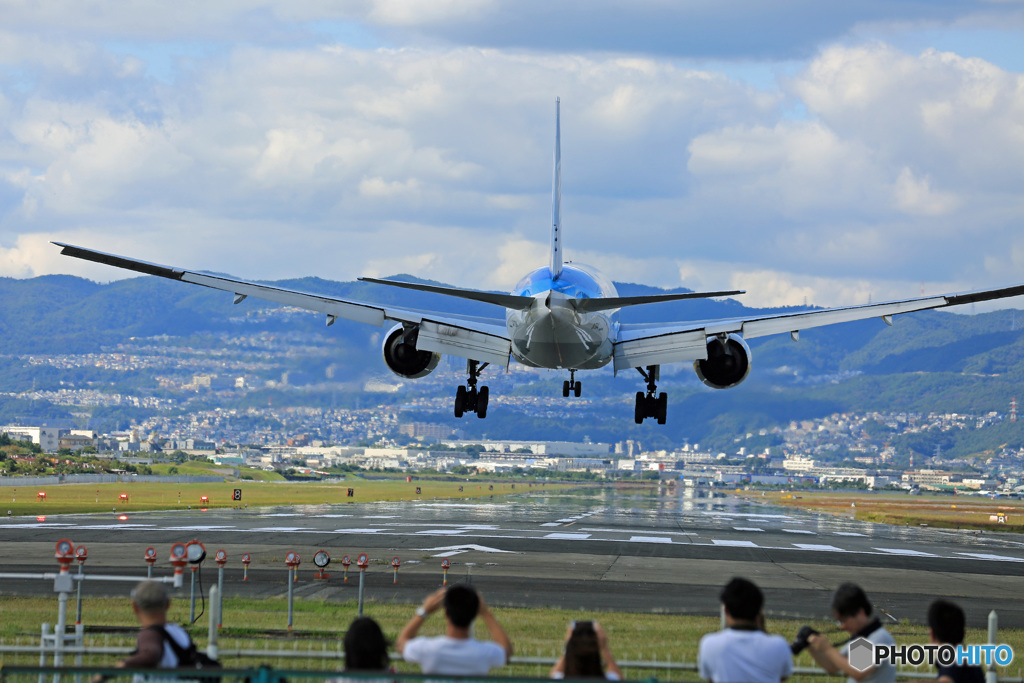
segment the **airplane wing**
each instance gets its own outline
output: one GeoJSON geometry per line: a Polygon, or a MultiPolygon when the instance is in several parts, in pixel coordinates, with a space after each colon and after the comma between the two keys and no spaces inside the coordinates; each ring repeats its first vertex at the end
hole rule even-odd
{"type": "Polygon", "coordinates": [[[628,368],[707,359],[706,339],[714,335],[736,333],[747,339],[789,332],[796,341],[800,331],[816,327],[877,317],[891,325],[893,315],[1024,295],[1024,284],[1009,287],[846,307],[740,318],[668,324],[623,325],[615,345],[614,354],[614,368],[616,372],[628,368]]]}
{"type": "Polygon", "coordinates": [[[420,325],[417,349],[456,356],[503,366],[508,366],[511,347],[504,321],[400,308],[350,300],[292,290],[220,276],[204,274],[106,253],[58,242],[52,242],[61,248],[61,254],[142,273],[225,291],[234,294],[234,304],[240,303],[248,296],[325,314],[327,325],[331,325],[339,318],[380,326],[389,321],[420,325]]]}

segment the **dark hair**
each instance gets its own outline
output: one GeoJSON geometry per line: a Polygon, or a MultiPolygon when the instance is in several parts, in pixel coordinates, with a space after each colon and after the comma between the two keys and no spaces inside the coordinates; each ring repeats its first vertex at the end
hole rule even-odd
{"type": "Polygon", "coordinates": [[[965,613],[957,604],[941,599],[937,599],[930,605],[927,615],[928,624],[935,638],[941,643],[956,645],[963,643],[965,631],[965,613]]]}
{"type": "Polygon", "coordinates": [[[601,660],[598,638],[592,622],[587,621],[576,623],[565,647],[564,666],[564,677],[568,679],[591,678],[605,678],[601,660]]]}
{"type": "Polygon", "coordinates": [[[848,617],[855,616],[863,609],[865,616],[870,616],[872,612],[872,606],[863,590],[854,583],[843,583],[836,590],[832,602],[832,609],[839,617],[848,617]]]}
{"type": "Polygon", "coordinates": [[[735,577],[727,583],[720,593],[720,600],[729,615],[735,619],[750,621],[755,620],[763,607],[764,599],[762,592],[753,582],[743,578],[735,577]]]}
{"type": "Polygon", "coordinates": [[[354,620],[350,625],[344,638],[345,658],[345,670],[385,671],[389,668],[388,643],[379,625],[370,617],[361,617],[354,620]]]}
{"type": "Polygon", "coordinates": [[[454,585],[447,589],[444,600],[445,613],[449,621],[458,628],[468,628],[478,614],[480,602],[477,592],[472,588],[462,585],[454,585]]]}

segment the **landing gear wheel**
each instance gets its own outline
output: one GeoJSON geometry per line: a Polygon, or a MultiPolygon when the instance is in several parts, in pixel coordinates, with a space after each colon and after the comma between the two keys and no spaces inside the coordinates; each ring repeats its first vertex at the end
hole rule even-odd
{"type": "Polygon", "coordinates": [[[581,382],[576,381],[574,388],[574,396],[578,399],[581,395],[581,382]]]}
{"type": "Polygon", "coordinates": [[[478,418],[482,419],[486,417],[488,403],[489,391],[487,386],[483,386],[479,388],[476,399],[476,413],[478,418]]]}
{"type": "Polygon", "coordinates": [[[562,392],[563,397],[567,398],[570,394],[570,381],[566,379],[563,383],[562,392]]]}
{"type": "Polygon", "coordinates": [[[454,406],[454,415],[457,419],[462,417],[466,406],[466,396],[467,394],[465,386],[460,386],[457,388],[454,406]]]}
{"type": "Polygon", "coordinates": [[[641,391],[636,393],[635,414],[635,424],[642,424],[646,416],[646,395],[641,391]]]}
{"type": "Polygon", "coordinates": [[[662,425],[666,424],[667,416],[667,394],[662,391],[657,398],[653,412],[657,419],[658,424],[662,425]]]}

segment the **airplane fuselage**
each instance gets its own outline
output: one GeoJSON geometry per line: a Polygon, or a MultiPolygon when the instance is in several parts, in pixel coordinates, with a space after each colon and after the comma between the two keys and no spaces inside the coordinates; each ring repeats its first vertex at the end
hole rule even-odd
{"type": "Polygon", "coordinates": [[[534,304],[526,310],[507,310],[506,323],[511,342],[511,352],[516,361],[528,366],[555,369],[596,369],[608,364],[613,357],[613,347],[618,330],[617,311],[605,312],[579,312],[573,303],[584,299],[616,297],[617,293],[613,283],[595,269],[579,264],[566,263],[555,277],[548,266],[532,271],[516,285],[512,295],[534,297],[534,304]]]}

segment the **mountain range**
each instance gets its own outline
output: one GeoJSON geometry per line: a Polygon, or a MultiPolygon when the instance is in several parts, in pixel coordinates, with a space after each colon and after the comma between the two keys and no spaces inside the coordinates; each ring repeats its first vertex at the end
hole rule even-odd
{"type": "MultiPolygon", "coordinates": [[[[891,328],[878,319],[806,330],[795,344],[787,335],[751,340],[753,367],[749,380],[735,389],[720,391],[704,388],[686,365],[665,367],[660,388],[670,392],[670,424],[658,431],[623,418],[611,438],[645,438],[654,442],[722,437],[743,430],[837,412],[890,411],[982,413],[992,411],[1006,412],[1024,377],[1024,331],[1017,329],[1015,310],[970,315],[931,311],[896,316],[891,328]]],[[[95,353],[135,337],[251,334],[261,332],[313,334],[329,346],[339,371],[352,378],[389,374],[374,342],[381,329],[342,321],[327,329],[320,314],[257,316],[252,313],[274,309],[278,306],[250,298],[235,307],[229,294],[151,277],[132,278],[101,284],[71,276],[56,275],[25,279],[0,278],[0,392],[23,391],[27,381],[40,388],[60,381],[60,372],[44,372],[27,365],[22,356],[95,353]]],[[[480,316],[502,317],[503,311],[490,305],[364,283],[305,278],[271,283],[279,286],[353,299],[480,316]]],[[[622,322],[703,320],[796,309],[752,309],[730,299],[682,301],[635,307],[622,311],[622,322]]],[[[587,397],[623,395],[627,401],[641,386],[639,375],[630,371],[613,378],[610,371],[581,374],[587,397]]],[[[545,425],[542,419],[531,420],[537,434],[556,431],[563,438],[586,435],[605,439],[600,415],[572,424],[545,425]]],[[[465,430],[500,438],[504,432],[519,430],[494,413],[486,421],[457,421],[465,430]]],[[[549,372],[540,381],[515,389],[522,394],[558,396],[563,373],[549,372]]],[[[662,289],[617,282],[620,296],[666,293],[662,289]]],[[[406,385],[416,393],[415,380],[406,385]]]]}

